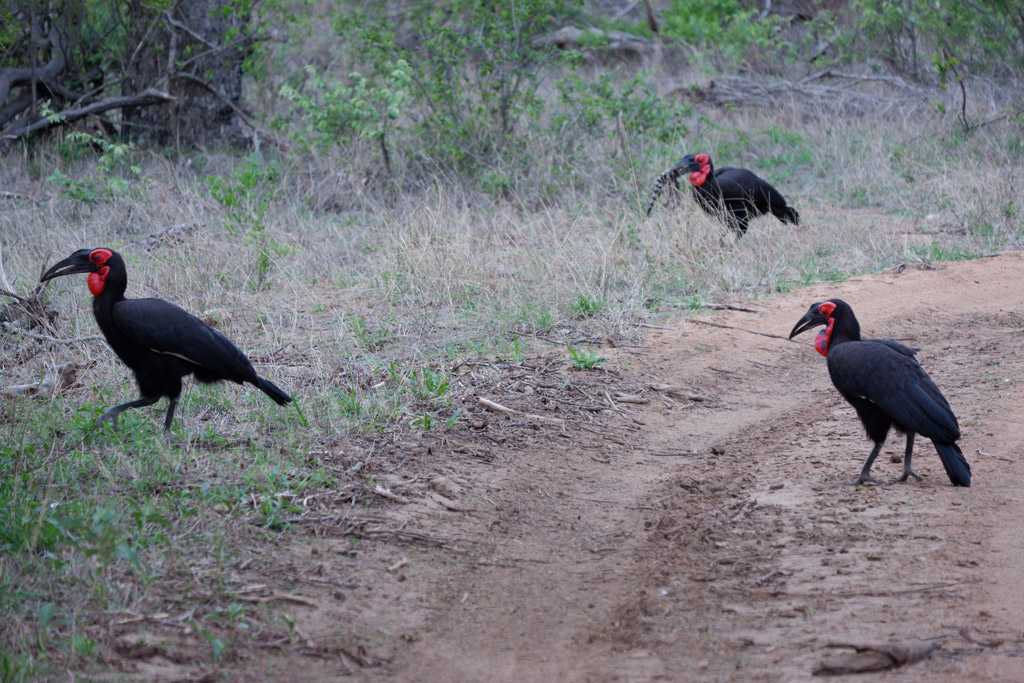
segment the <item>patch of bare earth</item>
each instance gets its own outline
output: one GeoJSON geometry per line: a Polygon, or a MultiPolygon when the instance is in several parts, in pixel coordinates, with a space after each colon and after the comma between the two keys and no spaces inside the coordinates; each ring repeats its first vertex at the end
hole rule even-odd
{"type": "MultiPolygon", "coordinates": [[[[435,681],[650,680],[802,680],[824,660],[852,651],[831,646],[923,640],[939,645],[929,658],[882,676],[919,680],[1017,679],[1024,676],[1024,527],[1020,522],[1024,501],[1024,398],[1024,261],[1015,254],[810,288],[749,306],[758,312],[730,311],[679,319],[672,330],[653,330],[642,346],[605,348],[606,371],[572,372],[560,353],[521,364],[484,363],[460,368],[460,382],[516,413],[493,412],[467,399],[465,427],[415,441],[390,443],[392,471],[378,473],[380,508],[308,506],[288,543],[237,580],[255,584],[250,595],[295,620],[292,635],[263,643],[249,638],[220,663],[167,660],[169,650],[130,644],[174,637],[167,631],[141,641],[142,624],[120,625],[122,669],[153,678],[224,673],[241,680],[330,680],[346,674],[361,680],[435,681]],[[855,476],[871,448],[853,412],[835,392],[809,334],[793,343],[783,339],[811,302],[832,297],[850,301],[867,336],[896,337],[921,348],[918,359],[949,398],[964,434],[961,444],[975,475],[971,489],[952,488],[930,443],[918,440],[915,463],[925,482],[854,488],[842,483],[855,476]]],[[[903,452],[903,439],[893,434],[874,470],[885,478],[900,472],[888,455],[903,452]]],[[[360,444],[338,445],[338,461],[358,462],[360,444]]]]}

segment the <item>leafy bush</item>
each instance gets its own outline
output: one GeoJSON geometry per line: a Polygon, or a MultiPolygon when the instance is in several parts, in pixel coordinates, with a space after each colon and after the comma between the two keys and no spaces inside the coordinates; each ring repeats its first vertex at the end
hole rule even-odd
{"type": "Polygon", "coordinates": [[[281,87],[282,96],[292,101],[298,114],[306,124],[304,128],[292,132],[292,138],[301,144],[324,149],[359,138],[376,141],[379,145],[386,168],[391,173],[391,157],[388,145],[388,134],[404,111],[405,106],[411,96],[411,70],[405,60],[400,59],[383,65],[383,74],[372,82],[357,72],[350,74],[351,86],[326,80],[311,65],[305,69],[309,77],[303,92],[290,85],[281,87]]]}
{"type": "Polygon", "coordinates": [[[569,59],[568,55],[551,47],[532,45],[531,38],[554,28],[579,6],[578,0],[532,0],[498,5],[480,0],[458,0],[440,5],[418,0],[406,9],[407,24],[417,27],[415,38],[399,41],[387,12],[339,14],[335,29],[352,47],[355,63],[366,65],[367,79],[377,88],[384,87],[391,65],[402,63],[409,65],[409,81],[415,97],[409,112],[409,127],[415,139],[416,156],[433,167],[472,172],[492,166],[494,158],[515,150],[519,141],[516,135],[525,117],[538,116],[543,104],[536,87],[547,71],[569,59]]]}
{"type": "Polygon", "coordinates": [[[663,16],[663,34],[695,45],[715,48],[727,59],[738,59],[743,57],[748,49],[753,46],[781,51],[783,44],[777,35],[781,19],[773,14],[759,21],[755,9],[743,10],[736,0],[674,0],[663,16]]]}
{"type": "Polygon", "coordinates": [[[846,39],[850,46],[847,56],[852,59],[874,56],[882,58],[895,68],[911,75],[920,75],[930,64],[949,65],[954,59],[968,71],[995,76],[1021,76],[1024,72],[1024,19],[1018,5],[1000,0],[980,0],[971,3],[943,0],[926,2],[921,0],[855,0],[849,10],[855,31],[846,39]]]}

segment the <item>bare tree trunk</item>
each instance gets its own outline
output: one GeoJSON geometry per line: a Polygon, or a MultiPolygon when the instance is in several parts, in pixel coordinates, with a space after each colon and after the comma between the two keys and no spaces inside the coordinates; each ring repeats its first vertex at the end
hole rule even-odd
{"type": "Polygon", "coordinates": [[[126,132],[134,139],[146,144],[185,146],[243,146],[249,141],[240,104],[242,92],[242,65],[251,45],[248,30],[249,17],[237,15],[238,4],[229,0],[179,0],[166,10],[155,10],[139,0],[131,0],[130,23],[133,32],[129,53],[125,58],[124,93],[131,95],[156,87],[174,97],[174,101],[164,105],[125,109],[126,132]]]}

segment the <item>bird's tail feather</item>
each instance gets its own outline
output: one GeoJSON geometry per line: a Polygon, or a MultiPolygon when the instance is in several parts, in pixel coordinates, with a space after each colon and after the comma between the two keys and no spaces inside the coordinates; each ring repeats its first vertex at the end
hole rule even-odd
{"type": "Polygon", "coordinates": [[[783,210],[783,215],[781,219],[783,223],[791,223],[794,225],[799,225],[799,214],[793,207],[787,206],[783,210]]]}
{"type": "Polygon", "coordinates": [[[933,441],[934,444],[949,478],[954,486],[960,486],[969,487],[971,483],[971,472],[970,467],[957,444],[953,443],[942,443],[933,441]]]}
{"type": "Polygon", "coordinates": [[[293,400],[290,396],[270,381],[263,378],[257,378],[256,386],[271,398],[279,405],[285,405],[293,400]]]}

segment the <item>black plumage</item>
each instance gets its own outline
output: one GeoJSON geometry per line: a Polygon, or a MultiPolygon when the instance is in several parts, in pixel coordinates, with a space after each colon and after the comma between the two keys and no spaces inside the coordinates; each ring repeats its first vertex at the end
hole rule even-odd
{"type": "Polygon", "coordinates": [[[907,436],[901,481],[911,477],[922,479],[910,466],[915,433],[932,440],[950,480],[956,486],[971,486],[971,470],[956,442],[961,437],[957,420],[944,396],[914,358],[916,350],[889,340],[861,340],[859,324],[851,307],[839,298],[813,304],[791,331],[790,338],[816,326],[827,325],[826,329],[818,334],[814,347],[826,357],[831,380],[844,399],[854,407],[874,447],[854,484],[877,482],[869,473],[891,427],[907,436]]]}
{"type": "Polygon", "coordinates": [[[763,215],[772,214],[784,223],[799,224],[799,214],[773,186],[749,170],[730,167],[715,169],[708,154],[689,154],[657,178],[647,212],[648,216],[666,183],[671,182],[680,190],[679,178],[686,173],[693,190],[694,198],[704,211],[721,219],[741,237],[745,234],[750,220],[763,215]]]}
{"type": "Polygon", "coordinates": [[[218,331],[172,303],[156,298],[126,299],[127,275],[125,264],[120,254],[108,249],[82,249],[56,264],[42,275],[41,281],[76,273],[89,273],[88,286],[93,295],[93,311],[97,322],[108,343],[120,359],[134,372],[141,395],[139,399],[112,407],[101,416],[101,421],[116,422],[120,414],[130,408],[152,405],[162,397],[170,399],[163,430],[169,432],[182,387],[182,378],[192,373],[199,382],[211,383],[223,380],[253,384],[280,405],[290,403],[291,397],[271,382],[258,376],[248,357],[218,331]]]}

